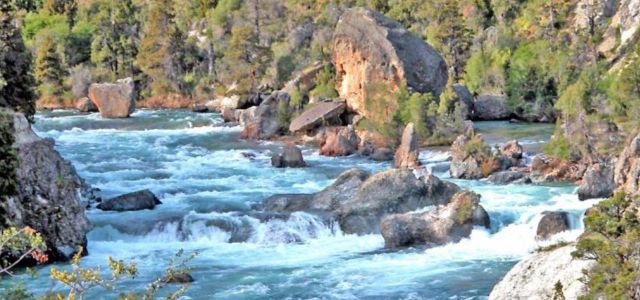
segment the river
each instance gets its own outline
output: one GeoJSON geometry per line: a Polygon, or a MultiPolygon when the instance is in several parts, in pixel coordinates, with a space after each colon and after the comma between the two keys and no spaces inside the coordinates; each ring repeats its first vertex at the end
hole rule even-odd
{"type": "MultiPolygon", "coordinates": [[[[239,140],[241,128],[224,126],[219,114],[199,114],[178,110],[137,110],[130,119],[104,120],[97,114],[82,114],[63,110],[37,113],[35,128],[39,135],[56,139],[56,149],[75,165],[80,175],[103,192],[103,199],[148,187],[164,202],[153,210],[130,212],[104,212],[94,209],[87,213],[94,227],[88,236],[88,256],[82,259],[83,266],[105,266],[107,256],[136,261],[141,275],[123,284],[124,289],[141,290],[162,271],[175,252],[183,248],[187,253],[198,251],[191,273],[195,279],[186,295],[193,299],[482,299],[515,263],[542,245],[534,240],[536,226],[543,211],[564,210],[571,213],[573,230],[559,235],[555,239],[573,239],[582,231],[581,216],[595,201],[579,202],[573,185],[493,185],[485,181],[452,180],[482,195],[481,203],[490,214],[492,225],[490,230],[476,228],[470,237],[458,243],[429,249],[417,247],[396,251],[386,251],[381,235],[343,235],[335,224],[326,224],[312,215],[297,212],[287,220],[260,221],[251,214],[251,205],[275,193],[314,193],[327,186],[344,170],[353,167],[374,171],[390,168],[390,164],[373,162],[359,157],[330,158],[319,156],[316,149],[302,148],[309,167],[300,169],[275,169],[270,166],[270,152],[280,146],[274,143],[239,140]]],[[[553,125],[526,125],[501,122],[482,122],[476,126],[490,143],[499,143],[518,137],[529,151],[538,151],[553,131],[553,125]]],[[[447,179],[446,164],[448,153],[443,150],[423,150],[420,157],[423,163],[433,167],[436,176],[447,179]]],[[[27,280],[28,287],[38,293],[46,292],[51,286],[46,267],[40,270],[42,277],[27,280]]],[[[90,299],[112,299],[118,294],[96,291],[90,299]]]]}

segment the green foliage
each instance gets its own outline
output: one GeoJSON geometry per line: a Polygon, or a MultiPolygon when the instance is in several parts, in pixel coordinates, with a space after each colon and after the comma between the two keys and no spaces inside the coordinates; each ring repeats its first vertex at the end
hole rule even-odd
{"type": "Polygon", "coordinates": [[[472,93],[498,93],[504,90],[506,78],[505,69],[510,57],[510,51],[507,49],[499,49],[495,48],[489,52],[484,50],[474,52],[467,61],[466,72],[464,78],[466,85],[472,93]]]}
{"type": "Polygon", "coordinates": [[[65,16],[54,14],[50,14],[44,11],[37,13],[28,13],[24,19],[24,25],[22,28],[22,34],[26,44],[30,46],[34,46],[38,36],[47,36],[54,39],[56,43],[62,43],[68,36],[70,32],[65,16]]]}
{"type": "Polygon", "coordinates": [[[571,144],[569,142],[562,132],[556,132],[552,137],[549,142],[545,145],[543,149],[545,154],[562,159],[567,160],[574,160],[575,156],[572,150],[571,144]]]}
{"type": "MultiPolygon", "coordinates": [[[[13,115],[12,111],[6,109],[0,108],[0,174],[6,174],[0,177],[0,197],[4,197],[13,195],[17,193],[18,186],[17,177],[17,169],[19,164],[19,160],[15,148],[13,148],[14,139],[13,132],[13,115]]],[[[0,227],[2,224],[0,221],[0,227]]]]}
{"type": "Polygon", "coordinates": [[[65,75],[65,71],[62,66],[62,62],[52,38],[46,37],[41,43],[36,56],[36,70],[35,74],[38,81],[40,94],[45,97],[57,97],[62,95],[64,90],[63,82],[65,75]]]}
{"type": "Polygon", "coordinates": [[[4,256],[0,256],[0,276],[8,275],[12,275],[12,269],[28,258],[31,258],[40,263],[45,263],[48,259],[47,255],[43,252],[48,249],[42,236],[29,227],[25,227],[21,229],[10,227],[0,232],[0,253],[4,256]]]}
{"type": "Polygon", "coordinates": [[[327,99],[332,99],[338,97],[338,93],[335,89],[335,74],[331,70],[328,65],[326,65],[322,70],[317,73],[315,80],[315,88],[310,91],[310,96],[327,99]]]}
{"type": "Polygon", "coordinates": [[[31,53],[26,48],[22,39],[20,30],[15,27],[14,12],[10,3],[4,1],[0,3],[0,107],[6,107],[22,113],[32,122],[35,111],[35,101],[37,96],[34,89],[35,85],[35,79],[31,73],[32,63],[31,53]]]}
{"type": "Polygon", "coordinates": [[[638,200],[619,192],[610,199],[601,202],[589,210],[584,220],[585,232],[580,238],[577,244],[576,250],[572,255],[587,259],[595,259],[596,265],[587,272],[589,292],[581,299],[632,299],[633,285],[638,275],[637,264],[640,259],[638,251],[640,244],[640,223],[636,215],[638,211],[638,200]]]}
{"type": "Polygon", "coordinates": [[[559,280],[555,283],[554,288],[554,293],[552,299],[553,300],[565,300],[566,298],[564,294],[563,289],[564,288],[561,282],[559,280]]]}

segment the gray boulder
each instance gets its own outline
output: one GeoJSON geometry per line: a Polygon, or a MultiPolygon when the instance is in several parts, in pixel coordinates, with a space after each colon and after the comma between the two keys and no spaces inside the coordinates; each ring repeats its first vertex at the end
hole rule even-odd
{"type": "Polygon", "coordinates": [[[121,195],[104,201],[97,206],[100,209],[104,211],[133,211],[149,209],[153,209],[156,205],[163,204],[150,190],[146,189],[135,192],[121,195]]]}
{"type": "Polygon", "coordinates": [[[425,186],[426,192],[425,196],[427,200],[427,202],[433,205],[445,205],[449,203],[454,194],[455,194],[461,190],[460,187],[453,183],[446,181],[444,181],[433,175],[429,174],[421,178],[425,186]]]}
{"type": "Polygon", "coordinates": [[[381,232],[385,240],[385,247],[392,248],[414,245],[415,244],[424,245],[431,247],[459,241],[464,238],[469,237],[474,226],[480,226],[489,227],[490,223],[489,217],[485,210],[479,205],[480,195],[467,190],[456,193],[448,206],[442,206],[430,211],[418,213],[395,214],[388,217],[383,220],[381,226],[381,232]]]}
{"type": "Polygon", "coordinates": [[[578,190],[578,196],[580,200],[584,200],[596,198],[607,198],[612,196],[615,188],[613,168],[608,163],[597,163],[588,167],[583,177],[582,182],[578,190]]]}
{"type": "Polygon", "coordinates": [[[543,216],[538,225],[536,233],[536,239],[541,240],[545,240],[556,234],[570,229],[569,217],[567,212],[557,211],[552,212],[543,212],[543,216]]]}
{"type": "Polygon", "coordinates": [[[281,120],[278,119],[280,105],[288,109],[289,105],[290,97],[288,93],[276,91],[274,92],[261,103],[257,108],[252,119],[247,121],[247,123],[241,134],[241,137],[247,139],[269,139],[278,135],[289,126],[286,124],[281,124],[281,120]]]}
{"type": "Polygon", "coordinates": [[[311,208],[315,210],[334,211],[354,197],[359,188],[365,180],[367,180],[371,175],[370,173],[356,168],[352,168],[344,172],[328,187],[314,195],[311,208]]]}
{"type": "Polygon", "coordinates": [[[500,171],[502,172],[497,172],[493,174],[488,177],[488,181],[495,184],[499,184],[522,183],[531,183],[530,179],[525,173],[517,171],[500,171]]]}
{"type": "Polygon", "coordinates": [[[341,206],[338,212],[338,219],[342,229],[346,233],[366,234],[379,232],[379,225],[381,220],[390,213],[402,213],[416,210],[432,204],[425,198],[426,190],[423,182],[417,179],[413,173],[409,170],[403,169],[392,169],[377,173],[371,176],[360,186],[358,190],[352,198],[341,206]]]}
{"type": "Polygon", "coordinates": [[[511,114],[507,102],[507,97],[500,95],[481,95],[476,97],[473,107],[474,107],[474,119],[479,120],[501,120],[508,119],[511,114]]]}
{"type": "Polygon", "coordinates": [[[282,153],[273,153],[271,160],[272,166],[279,168],[298,168],[306,166],[303,157],[301,150],[296,146],[292,144],[286,144],[283,148],[282,153]]]}
{"type": "Polygon", "coordinates": [[[344,112],[346,107],[344,102],[319,102],[306,110],[291,122],[288,130],[294,133],[307,131],[312,129],[332,120],[340,117],[344,112]]]}
{"type": "Polygon", "coordinates": [[[452,85],[452,90],[456,93],[458,100],[462,107],[462,110],[466,117],[471,118],[473,113],[474,101],[473,96],[469,90],[463,85],[457,83],[452,85]]]}
{"type": "Polygon", "coordinates": [[[263,211],[266,211],[280,213],[287,213],[300,211],[304,211],[308,210],[311,206],[311,202],[313,199],[313,194],[278,194],[270,197],[264,200],[256,206],[256,209],[263,211]]]}

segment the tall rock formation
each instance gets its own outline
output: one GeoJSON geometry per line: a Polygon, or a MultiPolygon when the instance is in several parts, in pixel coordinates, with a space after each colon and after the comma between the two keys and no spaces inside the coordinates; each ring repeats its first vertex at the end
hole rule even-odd
{"type": "Polygon", "coordinates": [[[399,23],[388,18],[379,13],[363,8],[354,8],[345,12],[341,17],[337,25],[334,35],[333,60],[337,74],[336,88],[341,98],[346,99],[348,108],[370,119],[374,113],[382,114],[382,118],[389,120],[398,107],[394,95],[404,80],[415,91],[423,93],[430,92],[435,96],[439,96],[447,82],[448,78],[446,65],[442,57],[429,45],[419,38],[402,27],[399,23]],[[386,103],[375,111],[371,108],[367,109],[367,101],[373,98],[386,103]]]}
{"type": "Polygon", "coordinates": [[[80,200],[80,189],[84,187],[84,182],[77,174],[71,163],[63,159],[55,149],[53,140],[40,138],[33,132],[29,123],[23,114],[17,113],[13,119],[14,141],[13,146],[16,150],[19,161],[17,172],[17,194],[0,196],[0,227],[20,227],[29,226],[42,234],[45,240],[49,257],[53,261],[69,259],[81,246],[86,249],[86,234],[91,228],[90,224],[85,215],[85,209],[80,200]]]}

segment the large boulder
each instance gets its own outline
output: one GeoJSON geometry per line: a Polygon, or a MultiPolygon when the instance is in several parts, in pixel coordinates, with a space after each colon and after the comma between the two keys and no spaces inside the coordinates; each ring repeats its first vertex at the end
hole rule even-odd
{"type": "Polygon", "coordinates": [[[89,88],[89,97],[93,103],[97,106],[103,118],[128,118],[135,110],[135,101],[136,97],[135,92],[135,85],[132,78],[120,79],[115,83],[110,83],[92,84],[89,88]]]}
{"type": "Polygon", "coordinates": [[[580,200],[585,200],[595,198],[607,198],[613,195],[615,188],[613,169],[611,165],[607,163],[597,163],[588,167],[583,177],[582,182],[578,190],[578,196],[580,200]]]}
{"type": "Polygon", "coordinates": [[[596,264],[596,260],[588,260],[575,258],[571,255],[576,249],[574,245],[569,245],[549,251],[539,252],[522,260],[513,267],[498,284],[494,286],[489,296],[489,300],[542,300],[553,299],[557,292],[556,288],[560,286],[565,299],[577,299],[588,291],[583,270],[588,270],[596,264]]]}
{"type": "Polygon", "coordinates": [[[378,233],[380,229],[380,221],[386,216],[392,213],[401,213],[413,211],[434,204],[429,202],[425,196],[426,192],[424,183],[417,178],[410,170],[400,169],[391,169],[373,175],[366,179],[352,198],[341,206],[338,212],[339,222],[343,231],[350,234],[353,233],[361,234],[378,233]]]}
{"type": "Polygon", "coordinates": [[[398,108],[397,100],[393,96],[403,82],[415,91],[423,93],[429,92],[437,98],[442,91],[448,80],[447,67],[442,57],[429,45],[421,38],[404,29],[401,24],[379,13],[363,8],[354,8],[346,11],[341,17],[334,32],[333,51],[332,57],[336,72],[336,88],[341,98],[346,99],[348,108],[366,117],[382,114],[384,118],[390,121],[394,113],[398,108]],[[374,96],[373,92],[377,98],[384,98],[385,104],[384,111],[369,111],[365,106],[366,101],[374,96]]]}
{"type": "Polygon", "coordinates": [[[511,115],[507,102],[507,97],[500,95],[481,95],[476,97],[473,107],[474,114],[473,115],[475,120],[501,120],[508,119],[511,115]]]}
{"type": "Polygon", "coordinates": [[[304,161],[302,153],[300,149],[296,145],[292,144],[286,144],[283,148],[282,153],[273,153],[271,160],[272,166],[279,168],[299,168],[307,166],[304,161]]]}
{"type": "Polygon", "coordinates": [[[290,123],[289,130],[294,133],[307,131],[319,126],[326,122],[330,122],[330,121],[340,117],[344,113],[345,107],[345,102],[320,102],[307,109],[290,123]]]}
{"type": "Polygon", "coordinates": [[[530,179],[525,173],[518,171],[502,171],[500,172],[496,172],[489,176],[487,180],[492,183],[497,184],[523,183],[531,183],[530,179]]]}
{"type": "Polygon", "coordinates": [[[543,212],[543,216],[539,222],[537,228],[536,235],[536,239],[541,240],[545,240],[556,234],[570,229],[569,217],[567,212],[557,211],[552,212],[543,212]]]}
{"type": "Polygon", "coordinates": [[[479,204],[480,197],[478,194],[465,190],[454,195],[450,204],[425,212],[417,213],[395,214],[384,219],[381,224],[381,232],[385,240],[385,247],[389,248],[393,248],[418,244],[424,244],[431,247],[459,241],[464,238],[469,237],[474,226],[482,226],[489,227],[490,223],[489,217],[485,210],[479,204]]]}
{"type": "Polygon", "coordinates": [[[409,123],[405,128],[403,132],[400,145],[397,150],[395,154],[395,168],[403,168],[414,169],[420,166],[419,155],[419,147],[418,140],[413,123],[409,123]]]}
{"type": "Polygon", "coordinates": [[[87,97],[79,98],[76,102],[76,109],[80,112],[85,112],[83,113],[90,112],[97,112],[99,111],[97,106],[87,97]]]}
{"type": "Polygon", "coordinates": [[[640,193],[640,134],[632,139],[630,143],[626,146],[619,156],[614,168],[614,181],[617,186],[626,193],[636,195],[640,193]]]}
{"type": "Polygon", "coordinates": [[[334,211],[342,205],[354,197],[359,188],[365,180],[367,180],[371,175],[370,173],[356,168],[352,168],[340,174],[336,180],[328,187],[314,195],[310,208],[314,210],[329,211],[334,211]]]}
{"type": "Polygon", "coordinates": [[[98,205],[98,208],[104,211],[132,211],[149,209],[153,209],[156,205],[163,204],[149,189],[142,190],[122,195],[104,201],[98,205]]]}
{"type": "Polygon", "coordinates": [[[79,177],[71,163],[63,159],[55,149],[53,140],[40,138],[33,131],[30,124],[23,114],[17,113],[11,116],[8,112],[5,116],[0,115],[0,129],[9,130],[13,127],[14,142],[13,146],[16,150],[19,162],[15,179],[17,186],[16,194],[9,195],[3,195],[0,204],[0,228],[13,227],[22,228],[28,226],[42,234],[47,247],[46,253],[51,261],[69,260],[80,247],[86,249],[87,240],[85,235],[92,228],[85,214],[85,207],[80,200],[80,191],[84,186],[84,181],[79,177]]]}
{"type": "Polygon", "coordinates": [[[269,139],[278,135],[289,126],[287,124],[283,124],[282,116],[279,114],[288,114],[288,111],[282,111],[282,109],[289,110],[289,105],[290,97],[288,93],[276,91],[274,92],[261,103],[257,108],[252,119],[246,120],[246,124],[241,135],[242,138],[249,139],[269,139]]]}
{"type": "Polygon", "coordinates": [[[327,127],[320,135],[320,154],[326,156],[347,156],[356,153],[360,140],[352,125],[344,127],[327,127]]]}

